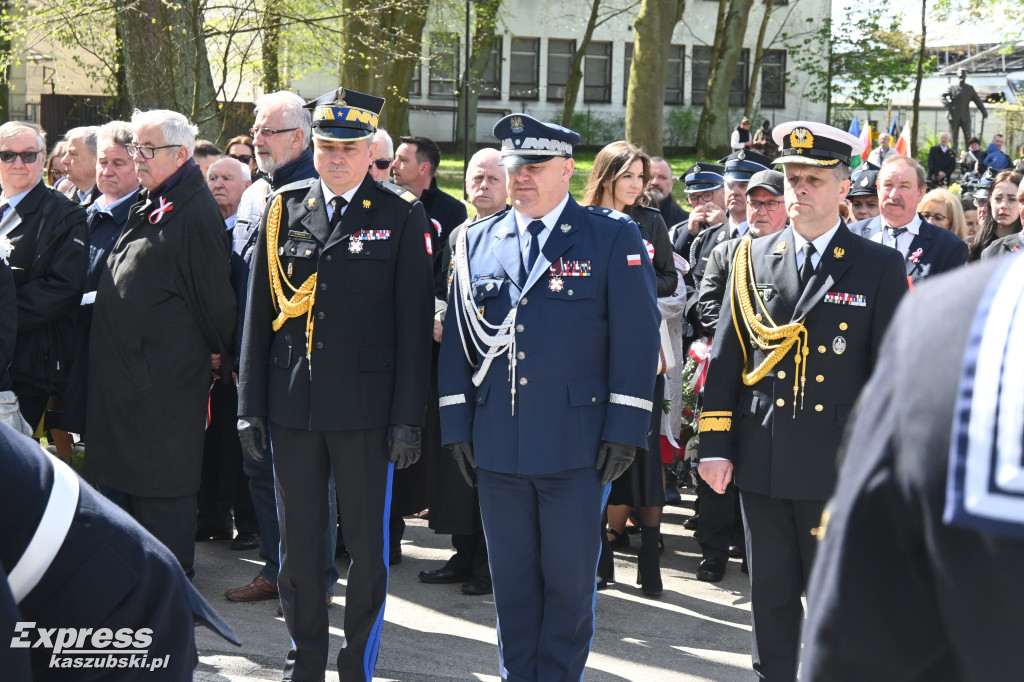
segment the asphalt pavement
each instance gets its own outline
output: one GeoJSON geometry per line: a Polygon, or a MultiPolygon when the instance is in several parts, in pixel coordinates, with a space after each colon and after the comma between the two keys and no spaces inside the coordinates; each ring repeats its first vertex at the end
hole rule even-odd
{"type": "MultiPolygon", "coordinates": [[[[666,506],[663,527],[666,548],[661,562],[665,591],[658,600],[643,596],[636,582],[636,552],[640,536],[631,536],[633,549],[616,552],[616,583],[597,595],[597,629],[584,678],[589,682],[637,681],[668,682],[704,680],[727,682],[751,680],[749,583],[737,560],[731,560],[723,581],[712,585],[695,579],[701,551],[692,533],[681,526],[692,513],[692,496],[684,494],[684,506],[666,506]]],[[[375,680],[408,682],[499,681],[493,598],[464,596],[459,585],[428,585],[417,580],[419,571],[438,568],[453,553],[447,536],[434,534],[423,519],[410,516],[403,542],[403,562],[392,567],[382,640],[375,680]]],[[[283,619],[276,615],[277,602],[235,603],[225,600],[223,590],[248,583],[262,567],[256,551],[233,552],[227,541],[197,543],[195,586],[236,631],[244,644],[235,647],[201,627],[196,630],[200,660],[194,679],[200,682],[248,682],[280,680],[284,657],[291,644],[283,619]]],[[[342,640],[346,564],[339,560],[342,577],[336,589],[335,604],[329,611],[331,649],[328,660],[333,664],[342,640]]],[[[338,681],[337,671],[328,669],[327,681],[338,681]]]]}

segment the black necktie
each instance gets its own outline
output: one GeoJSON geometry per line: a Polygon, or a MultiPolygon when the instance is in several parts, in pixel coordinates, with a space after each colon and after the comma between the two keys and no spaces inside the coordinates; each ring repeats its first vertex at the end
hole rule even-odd
{"type": "Polygon", "coordinates": [[[903,227],[897,228],[889,227],[885,229],[887,229],[890,233],[894,248],[898,247],[897,246],[897,240],[900,235],[908,231],[908,227],[903,227]]]}
{"type": "Polygon", "coordinates": [[[331,219],[329,223],[332,233],[340,223],[342,215],[342,210],[348,203],[346,199],[339,195],[334,196],[331,201],[333,207],[333,211],[331,219]]]}
{"type": "Polygon", "coordinates": [[[535,220],[528,225],[527,229],[531,236],[527,262],[525,268],[527,276],[531,272],[540,252],[539,234],[545,229],[545,224],[539,220],[535,220]]]}
{"type": "Polygon", "coordinates": [[[2,220],[5,215],[8,208],[9,208],[9,204],[7,202],[3,202],[1,203],[0,204],[0,220],[2,220]]]}
{"type": "Polygon", "coordinates": [[[811,259],[816,250],[812,242],[806,242],[802,249],[803,257],[803,262],[799,272],[801,290],[805,289],[814,274],[815,269],[811,259]]]}

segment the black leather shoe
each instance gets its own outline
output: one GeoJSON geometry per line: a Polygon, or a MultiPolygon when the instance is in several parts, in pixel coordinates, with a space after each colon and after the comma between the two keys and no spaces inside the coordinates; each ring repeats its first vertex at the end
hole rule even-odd
{"type": "Polygon", "coordinates": [[[717,559],[711,558],[703,560],[700,564],[696,573],[696,576],[699,580],[709,582],[718,582],[723,579],[725,571],[724,563],[717,559]]]}
{"type": "Polygon", "coordinates": [[[402,563],[402,551],[400,547],[396,547],[398,548],[391,549],[389,553],[389,566],[397,565],[402,563]]]}
{"type": "MultiPolygon", "coordinates": [[[[473,577],[471,573],[457,571],[450,568],[446,565],[439,569],[428,571],[420,571],[419,578],[421,582],[432,584],[450,584],[470,581],[473,577]]],[[[488,578],[488,590],[490,590],[490,582],[488,578]]]]}
{"type": "Polygon", "coordinates": [[[240,532],[235,536],[230,545],[232,550],[241,551],[256,549],[258,548],[260,539],[258,534],[249,532],[240,532]]]}
{"type": "Polygon", "coordinates": [[[461,589],[462,593],[471,596],[488,595],[493,593],[491,578],[487,576],[472,576],[468,581],[463,584],[461,589]]]}
{"type": "Polygon", "coordinates": [[[728,553],[730,558],[741,558],[744,554],[745,549],[743,545],[733,544],[728,547],[728,553]]]}
{"type": "Polygon", "coordinates": [[[685,529],[693,531],[697,530],[698,526],[698,516],[696,514],[692,516],[687,518],[682,524],[685,529]]]}

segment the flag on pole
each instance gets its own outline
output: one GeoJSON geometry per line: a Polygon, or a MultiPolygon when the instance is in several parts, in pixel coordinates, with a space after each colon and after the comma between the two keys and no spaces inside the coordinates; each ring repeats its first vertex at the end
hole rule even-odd
{"type": "Polygon", "coordinates": [[[909,120],[904,126],[896,142],[893,146],[897,153],[904,156],[910,156],[911,150],[911,128],[909,120]]]}
{"type": "Polygon", "coordinates": [[[898,116],[895,116],[891,122],[889,132],[890,140],[895,134],[898,120],[898,116]]]}
{"type": "Polygon", "coordinates": [[[862,161],[866,162],[871,151],[872,145],[872,132],[870,122],[867,122],[860,134],[860,139],[864,145],[864,149],[860,156],[862,161]]]}
{"type": "MultiPolygon", "coordinates": [[[[848,132],[855,137],[860,137],[860,129],[858,117],[855,115],[850,125],[848,132]]],[[[854,169],[861,164],[861,158],[856,155],[851,157],[850,163],[851,169],[854,169]]]]}

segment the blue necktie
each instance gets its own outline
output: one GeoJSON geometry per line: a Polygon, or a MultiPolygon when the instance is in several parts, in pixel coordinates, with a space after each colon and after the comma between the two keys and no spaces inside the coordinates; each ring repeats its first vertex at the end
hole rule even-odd
{"type": "Polygon", "coordinates": [[[525,268],[527,276],[531,272],[540,252],[539,234],[545,229],[545,224],[539,220],[534,220],[528,225],[527,229],[531,236],[527,262],[525,268]]]}

